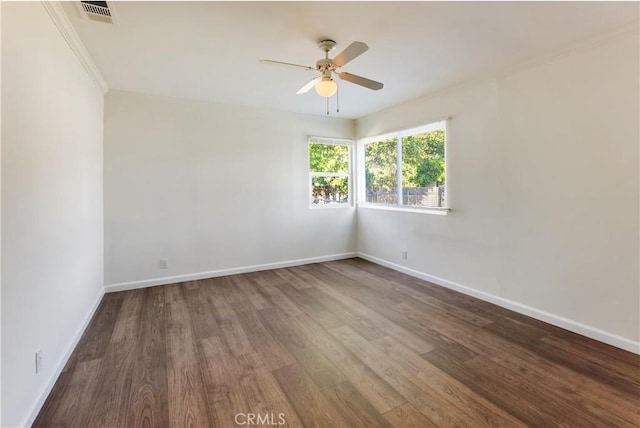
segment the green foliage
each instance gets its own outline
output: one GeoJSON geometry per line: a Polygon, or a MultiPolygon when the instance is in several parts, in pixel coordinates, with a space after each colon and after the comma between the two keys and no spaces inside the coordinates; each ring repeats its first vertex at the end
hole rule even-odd
{"type": "Polygon", "coordinates": [[[348,172],[349,168],[349,153],[348,146],[344,145],[316,144],[309,144],[310,170],[313,172],[348,172]]]}
{"type": "MultiPolygon", "coordinates": [[[[426,187],[443,184],[445,177],[445,155],[444,150],[445,136],[443,130],[438,130],[414,135],[402,138],[402,173],[403,187],[426,187]]],[[[395,190],[397,183],[397,147],[396,138],[367,144],[365,148],[366,188],[369,193],[381,190],[395,190]]]]}
{"type": "Polygon", "coordinates": [[[316,204],[333,202],[342,203],[348,203],[348,177],[312,177],[312,196],[316,204]]]}
{"type": "Polygon", "coordinates": [[[395,189],[397,181],[397,146],[396,139],[390,139],[381,141],[370,143],[365,146],[365,173],[366,187],[369,192],[375,189],[395,189]]]}
{"type": "MultiPolygon", "coordinates": [[[[315,172],[326,172],[333,173],[340,172],[345,173],[349,171],[349,148],[345,145],[317,144],[309,144],[310,171],[315,172]]],[[[312,178],[312,187],[311,192],[315,203],[326,203],[333,202],[344,203],[348,202],[348,177],[334,177],[320,176],[312,178]]]]}
{"type": "Polygon", "coordinates": [[[424,187],[443,184],[445,177],[444,131],[439,130],[429,132],[410,136],[402,138],[403,154],[403,187],[424,187]]]}

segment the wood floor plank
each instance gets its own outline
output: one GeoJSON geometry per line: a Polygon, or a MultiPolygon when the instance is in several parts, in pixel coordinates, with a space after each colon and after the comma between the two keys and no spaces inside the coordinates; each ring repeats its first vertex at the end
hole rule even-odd
{"type": "Polygon", "coordinates": [[[491,332],[496,335],[513,342],[526,346],[539,340],[549,335],[548,331],[540,329],[534,326],[529,325],[517,320],[506,317],[500,322],[494,322],[483,327],[486,330],[491,332]]]}
{"type": "Polygon", "coordinates": [[[430,311],[436,311],[442,315],[454,317],[481,327],[493,323],[493,321],[485,318],[473,312],[470,312],[434,298],[423,292],[422,292],[400,284],[394,287],[394,290],[411,298],[427,305],[430,311]]]}
{"type": "MultiPolygon", "coordinates": [[[[312,288],[322,284],[321,280],[307,271],[304,266],[295,266],[287,268],[288,276],[292,281],[292,283],[300,283],[305,284],[306,288],[312,288]]],[[[296,287],[299,289],[303,289],[303,287],[296,287]]]]}
{"type": "Polygon", "coordinates": [[[166,286],[167,316],[167,336],[168,406],[170,420],[177,425],[188,427],[206,426],[210,425],[209,409],[207,405],[204,385],[197,355],[196,341],[187,304],[183,296],[183,291],[179,285],[166,286]]]}
{"type": "MultiPolygon", "coordinates": [[[[513,414],[530,424],[558,425],[589,427],[601,426],[603,422],[595,415],[587,412],[578,406],[573,406],[565,401],[564,397],[554,389],[541,384],[536,384],[529,382],[522,376],[496,364],[481,355],[464,363],[458,371],[466,374],[473,373],[477,379],[481,379],[482,394],[492,399],[513,414]]],[[[429,353],[427,358],[433,361],[433,353],[429,353]]],[[[440,361],[441,365],[447,363],[440,361]]]]}
{"type": "Polygon", "coordinates": [[[431,329],[429,323],[425,323],[421,320],[413,319],[387,305],[383,307],[377,306],[368,301],[367,295],[363,295],[359,298],[370,307],[374,307],[386,318],[413,334],[418,336],[438,349],[446,349],[450,357],[460,361],[465,361],[478,355],[470,349],[455,341],[438,331],[431,329]]]}
{"type": "MultiPolygon", "coordinates": [[[[69,361],[64,368],[52,389],[52,390],[35,420],[33,425],[36,427],[45,426],[53,420],[60,420],[59,413],[60,406],[66,406],[65,401],[70,400],[75,400],[75,397],[72,397],[69,392],[72,378],[75,376],[75,372],[79,369],[78,365],[84,362],[75,362],[74,358],[77,352],[74,352],[69,361]]],[[[59,422],[58,425],[65,425],[59,422]]],[[[99,359],[92,361],[101,361],[99,359]]]]}
{"type": "MultiPolygon", "coordinates": [[[[473,358],[476,354],[436,332],[423,327],[419,322],[415,322],[390,309],[391,302],[386,300],[385,296],[379,295],[367,288],[360,287],[357,283],[344,277],[334,277],[334,280],[321,280],[316,278],[320,285],[315,285],[322,287],[322,284],[339,289],[339,292],[354,300],[359,302],[376,311],[385,318],[391,321],[406,331],[410,332],[414,336],[419,336],[422,341],[427,343],[429,347],[435,346],[440,347],[444,346],[449,348],[453,355],[453,351],[457,351],[457,358],[461,360],[473,358]]],[[[353,324],[346,321],[342,325],[348,325],[355,329],[361,335],[370,340],[382,337],[387,334],[387,331],[378,329],[373,331],[359,329],[358,324],[353,324]]],[[[410,346],[416,346],[421,343],[418,341],[412,343],[405,341],[404,343],[410,346]]],[[[398,338],[402,339],[400,335],[398,338]]]]}
{"type": "Polygon", "coordinates": [[[159,287],[145,289],[143,305],[141,312],[139,336],[132,377],[132,384],[129,399],[129,409],[126,426],[167,426],[169,422],[167,376],[166,308],[164,288],[159,287]]]}
{"type": "Polygon", "coordinates": [[[290,321],[297,324],[300,330],[341,372],[345,377],[371,404],[379,413],[383,413],[406,402],[404,398],[386,382],[345,348],[331,335],[319,325],[305,315],[297,317],[291,317],[290,321]]]}
{"type": "Polygon", "coordinates": [[[345,382],[323,391],[326,397],[336,405],[341,412],[343,417],[346,419],[349,427],[360,427],[364,428],[375,427],[390,427],[389,423],[356,388],[348,382],[345,382]]]}
{"type": "Polygon", "coordinates": [[[405,404],[395,408],[385,413],[384,416],[390,424],[390,426],[408,428],[437,428],[438,426],[423,415],[410,403],[405,404]]]}
{"type": "Polygon", "coordinates": [[[395,284],[387,278],[369,274],[363,270],[354,269],[340,260],[333,262],[326,263],[315,267],[334,278],[331,283],[339,278],[348,279],[350,284],[356,285],[362,288],[372,292],[385,298],[388,303],[399,303],[406,299],[394,290],[395,284]]]}
{"type": "Polygon", "coordinates": [[[331,305],[334,307],[344,307],[343,312],[347,313],[352,312],[351,318],[357,324],[349,323],[351,327],[356,329],[360,334],[368,338],[373,338],[382,337],[386,335],[391,335],[397,340],[419,353],[429,352],[434,349],[434,346],[418,336],[388,320],[378,312],[362,304],[357,300],[350,297],[346,294],[338,287],[332,286],[333,282],[322,280],[317,277],[313,288],[317,289],[336,301],[331,305]],[[364,328],[364,334],[360,333],[360,328],[364,328]]]}
{"type": "Polygon", "coordinates": [[[282,414],[284,423],[278,425],[287,427],[291,426],[295,427],[303,425],[294,408],[290,403],[280,386],[276,381],[272,373],[267,370],[259,357],[254,354],[246,354],[238,358],[238,363],[241,368],[240,379],[240,387],[247,401],[248,408],[244,413],[252,413],[261,415],[269,421],[269,424],[273,424],[273,421],[279,421],[282,414]]]}
{"type": "Polygon", "coordinates": [[[278,269],[273,271],[276,275],[282,278],[285,283],[289,284],[295,288],[299,290],[307,289],[313,287],[312,282],[308,281],[307,278],[302,277],[302,278],[298,275],[294,274],[290,268],[285,268],[283,269],[278,269]]]}
{"type": "Polygon", "coordinates": [[[479,300],[467,295],[430,283],[400,272],[388,269],[361,259],[346,259],[339,262],[374,275],[378,275],[386,280],[395,282],[422,292],[425,291],[430,295],[441,301],[479,315],[489,320],[497,321],[501,321],[507,316],[525,321],[534,319],[523,315],[515,313],[493,304],[479,300]]]}
{"type": "Polygon", "coordinates": [[[57,400],[51,400],[48,407],[43,408],[43,412],[32,425],[35,427],[58,426],[85,426],[88,415],[93,404],[91,398],[97,385],[98,379],[97,375],[100,371],[101,359],[79,362],[70,376],[69,384],[64,391],[53,391],[57,396],[57,400]],[[43,416],[46,414],[47,416],[46,421],[43,416]]]}
{"type": "Polygon", "coordinates": [[[296,364],[275,370],[273,374],[278,383],[295,409],[297,414],[305,427],[349,427],[349,421],[345,419],[337,407],[323,395],[321,391],[311,379],[300,365],[296,364]]]}
{"type": "Polygon", "coordinates": [[[242,322],[255,351],[260,357],[267,369],[271,371],[289,365],[293,364],[297,361],[286,348],[280,344],[268,330],[263,325],[258,314],[252,311],[237,312],[242,317],[242,322]]]}
{"type": "MultiPolygon", "coordinates": [[[[359,269],[353,269],[353,265],[347,263],[349,262],[342,260],[324,264],[324,267],[334,270],[347,277],[369,288],[373,288],[377,291],[384,290],[388,293],[393,291],[410,297],[426,305],[425,310],[436,311],[468,322],[478,326],[484,326],[493,322],[493,320],[446,302],[430,295],[427,289],[417,287],[411,288],[388,278],[384,278],[359,269]]],[[[394,296],[396,301],[401,300],[394,296]]]]}
{"type": "Polygon", "coordinates": [[[499,365],[512,371],[521,373],[527,381],[540,384],[556,390],[560,394],[568,398],[579,406],[580,411],[596,415],[608,424],[619,426],[637,425],[639,421],[640,407],[637,397],[622,394],[615,390],[589,377],[583,377],[571,370],[552,363],[549,361],[527,353],[523,355],[511,355],[506,351],[495,351],[491,354],[482,354],[499,365]]]}
{"type": "Polygon", "coordinates": [[[197,340],[212,336],[218,336],[221,334],[215,318],[211,316],[211,308],[212,304],[208,291],[210,287],[215,286],[210,280],[202,280],[197,288],[188,289],[185,287],[184,295],[188,308],[194,330],[194,336],[197,340]]]}
{"type": "Polygon", "coordinates": [[[340,317],[336,310],[328,307],[324,306],[310,295],[303,292],[290,285],[285,283],[278,286],[283,292],[287,294],[292,301],[301,308],[301,311],[313,319],[325,328],[329,329],[338,327],[344,325],[346,321],[340,317]]]}
{"type": "Polygon", "coordinates": [[[543,338],[541,340],[531,344],[530,347],[536,354],[542,356],[551,361],[556,362],[577,372],[587,375],[596,380],[620,391],[632,394],[640,394],[640,380],[638,376],[640,372],[640,368],[620,363],[613,366],[607,361],[599,357],[593,352],[586,355],[578,351],[575,347],[554,339],[543,338]],[[582,356],[584,358],[576,358],[582,356]]]}
{"type": "MultiPolygon", "coordinates": [[[[564,350],[573,354],[575,358],[582,358],[600,364],[604,368],[616,373],[620,373],[634,380],[640,380],[640,365],[637,360],[637,355],[636,360],[618,359],[605,352],[601,349],[584,346],[582,343],[568,342],[551,335],[540,338],[540,341],[550,346],[564,350]]],[[[627,352],[628,355],[634,355],[628,352],[627,352]]]]}
{"type": "Polygon", "coordinates": [[[258,290],[263,294],[268,301],[282,310],[286,314],[292,316],[300,315],[302,313],[299,307],[286,296],[277,286],[277,285],[287,282],[270,271],[266,271],[252,277],[258,286],[258,290]]]}
{"type": "Polygon", "coordinates": [[[640,427],[640,356],[610,346],[477,299],[359,259],[349,259],[106,294],[37,417],[34,426],[228,426],[278,424],[282,413],[287,426],[393,426],[404,427],[479,426],[640,427]]]}
{"type": "Polygon", "coordinates": [[[128,415],[128,400],[131,388],[131,379],[134,367],[138,342],[138,332],[140,328],[140,309],[142,301],[142,290],[133,290],[136,292],[128,293],[124,296],[121,310],[113,331],[109,344],[104,356],[101,360],[101,367],[95,390],[92,396],[92,402],[102,404],[96,407],[85,422],[87,426],[124,426],[128,415]]]}
{"type": "Polygon", "coordinates": [[[379,303],[384,301],[387,305],[399,303],[403,302],[406,298],[388,287],[373,287],[370,282],[366,281],[362,282],[357,281],[344,274],[335,271],[323,265],[305,265],[298,268],[311,274],[326,284],[340,284],[345,288],[349,288],[356,291],[361,291],[365,292],[372,297],[376,297],[379,303]]]}
{"type": "Polygon", "coordinates": [[[546,383],[553,382],[554,387],[559,388],[564,394],[572,396],[583,404],[585,411],[600,412],[610,415],[613,423],[618,424],[622,421],[629,423],[635,423],[640,405],[637,400],[589,377],[576,377],[574,372],[569,369],[554,363],[517,344],[513,343],[492,334],[486,330],[477,328],[473,329],[467,328],[450,319],[442,319],[437,316],[417,311],[409,304],[394,305],[395,309],[401,311],[413,319],[426,323],[434,330],[439,331],[443,334],[497,363],[514,371],[526,372],[529,379],[534,382],[546,383]],[[609,400],[605,397],[615,397],[616,401],[609,400]]]}
{"type": "Polygon", "coordinates": [[[309,294],[313,299],[326,307],[333,308],[336,315],[342,320],[344,325],[348,325],[362,336],[370,340],[377,338],[384,337],[386,334],[372,318],[364,314],[358,308],[350,307],[342,302],[338,296],[333,296],[320,289],[315,287],[304,292],[309,294]]]}
{"type": "Polygon", "coordinates": [[[103,357],[109,344],[114,327],[119,315],[124,298],[124,293],[117,293],[105,295],[101,302],[93,318],[78,345],[78,352],[73,361],[89,361],[103,357]]]}
{"type": "Polygon", "coordinates": [[[567,344],[571,344],[578,345],[583,348],[586,353],[595,352],[606,355],[608,360],[612,362],[622,362],[640,368],[640,364],[638,361],[638,355],[633,353],[589,338],[554,326],[550,326],[549,330],[552,330],[548,336],[562,341],[567,344]]]}
{"type": "Polygon", "coordinates": [[[478,426],[525,426],[520,421],[489,401],[474,392],[465,385],[422,358],[390,337],[386,337],[372,342],[390,358],[395,361],[423,385],[435,391],[438,396],[442,397],[469,415],[478,426]]]}
{"type": "Polygon", "coordinates": [[[252,280],[245,275],[232,275],[232,280],[236,285],[243,293],[248,300],[251,305],[257,310],[268,308],[273,306],[257,289],[257,284],[252,280]]]}
{"type": "Polygon", "coordinates": [[[386,334],[375,325],[370,318],[360,315],[357,310],[342,304],[339,299],[331,296],[315,287],[302,291],[310,297],[315,304],[326,308],[331,311],[333,317],[339,320],[341,325],[349,325],[361,335],[369,339],[382,337],[386,334]]]}
{"type": "Polygon", "coordinates": [[[278,342],[267,328],[263,324],[258,311],[244,302],[235,302],[231,304],[246,335],[253,349],[257,353],[268,370],[271,371],[288,365],[295,364],[296,361],[289,351],[278,342]]]}
{"type": "Polygon", "coordinates": [[[245,397],[241,390],[240,379],[241,370],[235,356],[222,340],[215,336],[211,336],[200,340],[200,348],[201,354],[200,366],[206,393],[207,401],[211,415],[211,426],[220,427],[233,426],[235,422],[235,414],[246,412],[249,408],[245,397]]]}
{"type": "Polygon", "coordinates": [[[380,350],[348,327],[344,326],[330,331],[339,341],[374,371],[398,391],[424,415],[434,423],[440,426],[473,426],[474,422],[469,416],[446,400],[432,392],[430,388],[423,386],[422,388],[413,382],[413,376],[395,361],[389,358],[380,350]]]}
{"type": "Polygon", "coordinates": [[[325,388],[333,386],[343,382],[347,379],[344,376],[323,354],[319,352],[312,342],[308,340],[300,330],[296,329],[295,325],[291,323],[289,319],[276,310],[272,309],[266,309],[259,312],[265,325],[279,342],[283,346],[291,353],[299,364],[302,365],[318,387],[325,388]]]}
{"type": "Polygon", "coordinates": [[[212,285],[207,289],[213,309],[213,314],[221,334],[221,337],[236,356],[242,355],[254,351],[241,324],[237,315],[225,298],[225,293],[219,278],[215,278],[212,285]]]}
{"type": "MultiPolygon", "coordinates": [[[[484,370],[472,371],[462,363],[448,358],[446,354],[436,350],[423,355],[424,358],[470,388],[503,408],[524,422],[530,425],[553,426],[573,426],[566,424],[567,419],[562,417],[554,417],[544,409],[550,407],[545,404],[545,400],[549,400],[549,396],[539,391],[535,386],[524,383],[519,385],[517,374],[507,382],[503,382],[485,374],[484,370]],[[518,389],[524,384],[524,389],[518,389]],[[527,398],[521,401],[521,397],[527,398]]],[[[574,426],[594,426],[593,422],[585,424],[577,424],[574,426]]],[[[494,364],[482,357],[474,357],[490,364],[494,364]]]]}
{"type": "Polygon", "coordinates": [[[111,338],[112,342],[128,341],[132,342],[136,339],[139,330],[141,310],[143,303],[143,298],[144,290],[138,289],[140,290],[134,290],[125,297],[116,323],[115,323],[111,338]]]}

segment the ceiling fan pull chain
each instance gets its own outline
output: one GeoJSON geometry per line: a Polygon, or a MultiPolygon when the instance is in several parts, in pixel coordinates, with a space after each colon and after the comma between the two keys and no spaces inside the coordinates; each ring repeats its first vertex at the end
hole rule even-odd
{"type": "Polygon", "coordinates": [[[339,85],[336,92],[337,101],[336,104],[336,113],[339,113],[339,85]]]}
{"type": "Polygon", "coordinates": [[[329,109],[329,97],[327,97],[326,100],[326,114],[328,115],[330,114],[329,109]]]}

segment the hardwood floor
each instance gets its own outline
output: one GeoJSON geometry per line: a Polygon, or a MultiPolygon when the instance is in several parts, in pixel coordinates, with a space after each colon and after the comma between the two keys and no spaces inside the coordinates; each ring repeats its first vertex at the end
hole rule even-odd
{"type": "Polygon", "coordinates": [[[548,426],[640,426],[640,357],[507,310],[356,258],[339,261],[196,281],[105,295],[97,312],[35,422],[35,426],[115,427],[120,426],[224,427],[262,425],[337,427],[548,426]]]}

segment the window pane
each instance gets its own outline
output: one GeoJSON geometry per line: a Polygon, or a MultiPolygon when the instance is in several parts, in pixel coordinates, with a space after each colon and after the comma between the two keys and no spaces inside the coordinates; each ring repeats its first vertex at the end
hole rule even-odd
{"type": "Polygon", "coordinates": [[[310,172],[349,172],[349,153],[348,146],[344,145],[318,144],[309,144],[310,166],[310,172]]]}
{"type": "Polygon", "coordinates": [[[366,201],[372,203],[377,203],[394,204],[398,202],[397,193],[397,139],[389,139],[381,141],[370,143],[365,146],[365,171],[366,201]]]}
{"type": "Polygon", "coordinates": [[[349,203],[349,198],[348,177],[312,177],[312,183],[311,194],[312,204],[322,205],[327,204],[336,204],[349,203]]]}
{"type": "Polygon", "coordinates": [[[445,177],[445,152],[444,147],[445,139],[444,130],[436,130],[429,132],[413,135],[402,138],[402,152],[403,204],[412,206],[435,207],[442,207],[446,206],[444,187],[445,177]]]}

